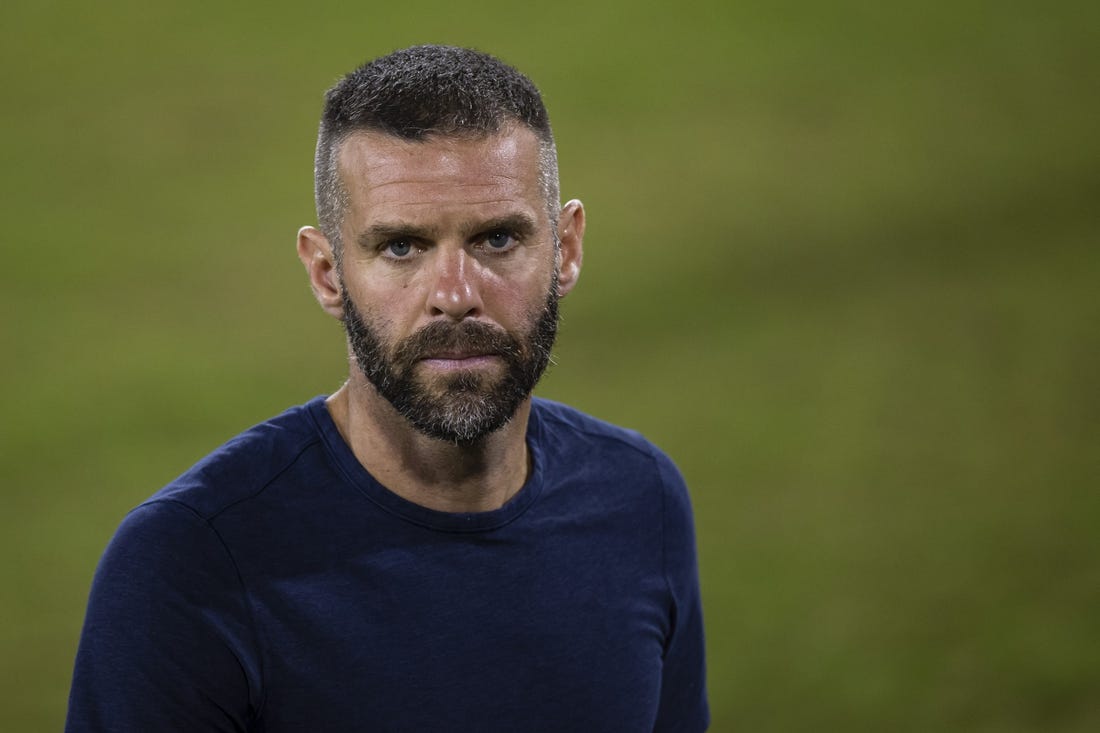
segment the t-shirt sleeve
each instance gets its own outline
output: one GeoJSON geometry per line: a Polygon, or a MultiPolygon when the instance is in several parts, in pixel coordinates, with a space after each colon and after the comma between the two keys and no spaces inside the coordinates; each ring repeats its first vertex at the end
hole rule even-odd
{"type": "Polygon", "coordinates": [[[705,680],[704,634],[693,517],[686,484],[673,463],[663,455],[659,455],[658,462],[663,483],[663,553],[664,569],[672,600],[671,626],[664,652],[660,703],[654,731],[662,733],[699,733],[709,726],[710,719],[705,680]]]}
{"type": "Polygon", "coordinates": [[[66,731],[245,731],[257,705],[259,666],[248,608],[234,562],[211,525],[181,503],[157,500],[139,507],[127,516],[107,548],[95,574],[74,669],[66,731]]]}

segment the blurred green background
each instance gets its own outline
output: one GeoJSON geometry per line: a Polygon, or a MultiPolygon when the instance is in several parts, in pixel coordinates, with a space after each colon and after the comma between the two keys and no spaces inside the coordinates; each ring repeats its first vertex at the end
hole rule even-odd
{"type": "Polygon", "coordinates": [[[87,591],[97,558],[124,513],[222,441],[259,420],[339,385],[346,370],[340,328],[315,306],[293,249],[296,227],[313,221],[310,168],[321,94],[339,75],[368,58],[420,41],[474,45],[526,70],[543,89],[558,135],[564,196],[584,198],[589,215],[584,277],[566,303],[558,363],[539,391],[648,434],[677,460],[691,485],[697,517],[715,731],[1096,731],[1100,720],[1100,3],[687,2],[651,7],[622,3],[400,3],[6,2],[0,10],[3,254],[0,461],[0,731],[59,730],[87,591]]]}

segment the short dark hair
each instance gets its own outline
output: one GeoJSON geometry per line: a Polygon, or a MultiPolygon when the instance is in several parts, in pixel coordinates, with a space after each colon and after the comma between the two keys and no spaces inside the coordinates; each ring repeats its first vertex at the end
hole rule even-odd
{"type": "Polygon", "coordinates": [[[519,122],[539,137],[540,184],[546,199],[552,227],[559,207],[556,150],[548,116],[539,91],[529,79],[514,68],[485,53],[466,48],[426,45],[399,50],[367,63],[346,75],[326,93],[315,157],[315,199],[319,224],[339,256],[341,223],[347,203],[347,193],[338,175],[337,160],[341,143],[354,131],[375,131],[418,142],[432,136],[480,136],[498,133],[508,122],[519,122]]]}

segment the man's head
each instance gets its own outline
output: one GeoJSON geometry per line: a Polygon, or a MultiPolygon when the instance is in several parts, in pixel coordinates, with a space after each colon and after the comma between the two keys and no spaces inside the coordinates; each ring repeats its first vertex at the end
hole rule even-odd
{"type": "Polygon", "coordinates": [[[559,206],[554,146],[545,109],[534,86],[521,74],[486,55],[464,49],[419,47],[381,58],[349,74],[328,93],[317,147],[317,200],[321,231],[305,226],[299,233],[298,250],[321,306],[344,323],[353,364],[351,385],[360,385],[381,410],[386,403],[422,434],[461,443],[472,443],[506,425],[528,398],[549,361],[557,326],[558,300],[574,287],[581,265],[584,212],[579,200],[559,206]]]}
{"type": "Polygon", "coordinates": [[[539,141],[540,182],[552,222],[558,216],[559,192],[556,150],[549,119],[538,90],[526,76],[492,56],[467,48],[427,45],[399,50],[365,64],[344,77],[326,93],[315,157],[315,199],[319,225],[333,246],[338,262],[342,245],[340,227],[347,204],[347,191],[340,176],[338,163],[341,144],[356,131],[374,131],[411,141],[421,141],[431,137],[479,137],[500,132],[506,125],[518,123],[534,132],[539,141]]]}

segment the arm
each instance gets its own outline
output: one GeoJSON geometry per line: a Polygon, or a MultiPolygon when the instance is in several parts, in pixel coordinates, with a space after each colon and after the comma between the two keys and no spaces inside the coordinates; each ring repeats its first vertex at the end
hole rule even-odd
{"type": "Polygon", "coordinates": [[[236,568],[220,538],[205,520],[177,501],[147,502],[126,517],[97,567],[75,665],[66,729],[69,733],[103,731],[245,731],[258,705],[259,660],[247,605],[236,568]]]}
{"type": "Polygon", "coordinates": [[[665,645],[660,703],[654,731],[664,733],[699,733],[709,726],[709,715],[705,680],[704,633],[696,554],[694,526],[689,496],[683,478],[668,458],[662,455],[658,459],[664,486],[664,517],[663,542],[664,570],[671,597],[671,629],[665,645]]]}

